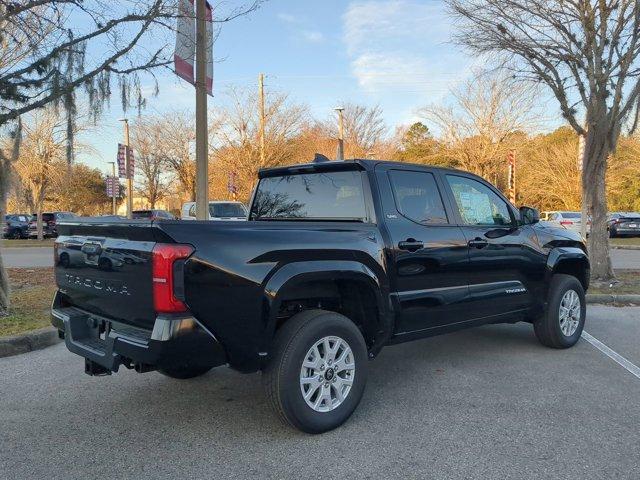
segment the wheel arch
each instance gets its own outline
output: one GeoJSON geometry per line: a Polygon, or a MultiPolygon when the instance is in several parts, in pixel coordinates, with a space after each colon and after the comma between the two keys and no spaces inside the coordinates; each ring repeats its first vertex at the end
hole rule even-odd
{"type": "Polygon", "coordinates": [[[587,254],[581,248],[575,247],[559,247],[551,250],[548,257],[547,264],[547,280],[546,284],[548,285],[552,275],[561,273],[574,276],[580,281],[585,291],[588,289],[590,276],[590,264],[587,254]]]}
{"type": "Polygon", "coordinates": [[[266,331],[264,351],[269,352],[277,330],[294,314],[309,308],[320,308],[343,314],[361,328],[370,352],[377,353],[393,332],[393,320],[389,306],[384,299],[388,298],[386,282],[380,278],[367,266],[361,262],[344,260],[340,261],[327,260],[323,261],[295,262],[284,265],[267,281],[264,290],[266,309],[266,331]]]}

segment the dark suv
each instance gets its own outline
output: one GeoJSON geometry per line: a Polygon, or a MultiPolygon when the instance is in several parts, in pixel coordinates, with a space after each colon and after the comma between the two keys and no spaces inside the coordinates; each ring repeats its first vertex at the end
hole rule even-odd
{"type": "MultiPolygon", "coordinates": [[[[45,238],[50,237],[58,237],[57,226],[58,222],[63,219],[71,219],[77,216],[70,212],[47,212],[42,214],[42,221],[43,235],[45,238]]],[[[37,214],[33,214],[30,221],[28,231],[28,236],[31,238],[37,238],[37,214]]]]}
{"type": "Polygon", "coordinates": [[[108,375],[123,366],[141,372],[156,370],[169,377],[185,379],[202,375],[213,367],[227,364],[243,373],[261,371],[267,396],[278,414],[290,424],[307,432],[322,432],[342,424],[356,408],[365,390],[369,362],[386,346],[484,324],[529,322],[541,344],[558,349],[571,347],[579,340],[586,316],[585,292],[589,283],[589,262],[584,242],[577,232],[539,223],[536,209],[512,206],[494,186],[477,176],[461,171],[392,162],[359,160],[298,165],[261,170],[247,221],[206,221],[74,219],[61,225],[55,250],[57,293],[53,302],[52,321],[71,351],[85,358],[85,371],[92,375],[108,375]],[[135,256],[136,262],[113,262],[124,255],[135,256]],[[76,261],[69,260],[82,244],[76,261]],[[100,265],[111,260],[109,269],[100,265]]]}
{"type": "Polygon", "coordinates": [[[15,239],[21,239],[28,238],[29,216],[25,214],[10,214],[5,216],[5,223],[2,232],[4,238],[15,239]]]}

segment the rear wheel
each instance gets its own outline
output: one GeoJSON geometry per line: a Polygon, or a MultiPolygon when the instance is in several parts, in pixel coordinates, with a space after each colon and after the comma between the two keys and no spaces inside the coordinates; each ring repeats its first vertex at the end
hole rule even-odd
{"type": "Polygon", "coordinates": [[[200,366],[180,366],[176,367],[168,368],[158,370],[159,373],[168,377],[176,379],[189,379],[197,377],[203,375],[212,369],[212,367],[200,366]]]}
{"type": "Polygon", "coordinates": [[[337,313],[320,310],[308,310],[300,313],[291,318],[277,333],[273,355],[263,373],[263,381],[266,393],[276,411],[287,424],[308,433],[320,433],[336,428],[347,420],[356,408],[362,397],[366,383],[368,362],[365,340],[356,325],[347,318],[337,313]]]}
{"type": "Polygon", "coordinates": [[[567,348],[572,346],[579,340],[584,326],[586,314],[586,306],[584,290],[578,279],[570,275],[557,274],[552,277],[549,288],[547,309],[545,313],[534,322],[534,330],[538,339],[543,345],[553,348],[567,348]]]}

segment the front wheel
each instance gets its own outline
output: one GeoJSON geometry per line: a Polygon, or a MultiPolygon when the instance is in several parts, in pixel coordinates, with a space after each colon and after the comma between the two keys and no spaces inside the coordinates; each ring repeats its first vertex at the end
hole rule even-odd
{"type": "Polygon", "coordinates": [[[547,309],[545,313],[534,322],[534,331],[538,339],[543,345],[553,348],[569,348],[579,341],[584,326],[586,314],[586,305],[584,289],[577,278],[567,274],[557,274],[552,277],[549,288],[547,309]]]}
{"type": "Polygon", "coordinates": [[[368,358],[365,340],[356,325],[346,317],[337,313],[320,310],[308,310],[300,313],[289,319],[276,335],[274,353],[263,373],[263,381],[266,393],[276,411],[287,424],[308,433],[320,433],[336,428],[346,421],[357,407],[363,395],[367,377],[368,358]]]}

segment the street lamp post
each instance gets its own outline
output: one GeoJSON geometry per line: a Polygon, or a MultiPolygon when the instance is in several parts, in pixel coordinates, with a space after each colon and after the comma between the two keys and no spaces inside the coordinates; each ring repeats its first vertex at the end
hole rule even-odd
{"type": "Polygon", "coordinates": [[[339,160],[344,160],[344,136],[343,115],[344,107],[339,106],[334,109],[338,112],[338,143],[336,159],[339,160]]]}
{"type": "Polygon", "coordinates": [[[134,173],[130,169],[129,162],[131,157],[129,152],[130,146],[129,127],[127,118],[123,118],[118,120],[123,122],[124,130],[124,143],[126,147],[125,152],[125,166],[127,186],[127,218],[130,219],[132,218],[133,205],[133,182],[132,173],[134,173]]]}

